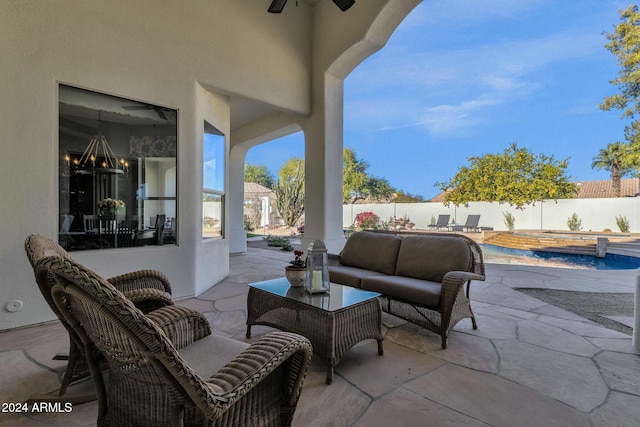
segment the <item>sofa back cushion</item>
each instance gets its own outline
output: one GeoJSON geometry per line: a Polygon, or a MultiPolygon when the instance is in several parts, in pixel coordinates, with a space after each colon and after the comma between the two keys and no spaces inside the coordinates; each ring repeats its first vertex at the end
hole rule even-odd
{"type": "Polygon", "coordinates": [[[396,267],[396,261],[402,240],[398,235],[361,231],[352,234],[348,239],[340,255],[340,262],[342,265],[376,271],[385,274],[390,275],[394,274],[396,267]]]}
{"type": "Polygon", "coordinates": [[[441,282],[444,275],[450,271],[470,271],[472,266],[472,254],[468,244],[464,239],[452,236],[407,236],[402,239],[397,261],[395,274],[397,275],[432,281],[441,282]]]}

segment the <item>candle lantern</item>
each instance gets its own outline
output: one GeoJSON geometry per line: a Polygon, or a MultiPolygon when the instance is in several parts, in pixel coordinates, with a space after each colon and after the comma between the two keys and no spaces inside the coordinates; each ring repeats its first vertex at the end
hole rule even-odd
{"type": "Polygon", "coordinates": [[[330,288],[330,284],[328,266],[328,258],[327,249],[322,241],[316,239],[310,243],[307,249],[307,275],[305,285],[305,290],[310,294],[328,292],[330,288]]]}

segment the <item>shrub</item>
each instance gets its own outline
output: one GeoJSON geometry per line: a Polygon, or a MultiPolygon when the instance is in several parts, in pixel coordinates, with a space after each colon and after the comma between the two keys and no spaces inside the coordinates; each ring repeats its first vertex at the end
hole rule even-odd
{"type": "Polygon", "coordinates": [[[515,217],[509,212],[502,212],[502,213],[504,217],[504,222],[508,229],[508,230],[513,231],[514,229],[515,221],[515,217]]]}
{"type": "Polygon", "coordinates": [[[629,232],[630,228],[629,220],[625,216],[619,215],[621,216],[616,216],[616,222],[621,232],[629,232]]]}
{"type": "Polygon", "coordinates": [[[567,223],[567,225],[570,231],[577,231],[581,229],[582,229],[582,225],[581,220],[575,212],[568,218],[567,223]]]}
{"type": "Polygon", "coordinates": [[[289,241],[285,237],[268,235],[265,239],[267,242],[268,246],[277,247],[281,247],[281,248],[286,246],[289,245],[289,241]]]}
{"type": "Polygon", "coordinates": [[[362,212],[357,214],[355,218],[355,227],[362,229],[378,229],[380,224],[380,219],[375,213],[368,211],[370,212],[362,212]]]}

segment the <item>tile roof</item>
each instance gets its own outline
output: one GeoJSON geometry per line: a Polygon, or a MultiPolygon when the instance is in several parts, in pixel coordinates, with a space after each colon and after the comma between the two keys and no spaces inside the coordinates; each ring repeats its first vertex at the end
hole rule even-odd
{"type": "MultiPolygon", "coordinates": [[[[612,180],[599,180],[597,181],[589,181],[577,182],[579,189],[579,191],[575,198],[612,198],[616,197],[613,191],[612,180]]],[[[637,197],[640,183],[640,179],[636,178],[621,179],[621,197],[637,197]]]]}
{"type": "Polygon", "coordinates": [[[254,194],[264,194],[266,195],[274,192],[270,189],[259,184],[251,182],[245,182],[244,185],[244,192],[245,194],[249,193],[254,194]]]}

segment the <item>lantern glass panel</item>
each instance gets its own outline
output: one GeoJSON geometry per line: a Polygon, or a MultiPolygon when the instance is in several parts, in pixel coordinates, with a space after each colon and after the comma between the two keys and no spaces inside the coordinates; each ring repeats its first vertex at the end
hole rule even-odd
{"type": "Polygon", "coordinates": [[[308,272],[305,286],[305,290],[310,293],[317,293],[328,292],[330,288],[329,283],[328,260],[327,249],[323,242],[319,240],[314,240],[309,246],[307,250],[307,264],[308,272]]]}

